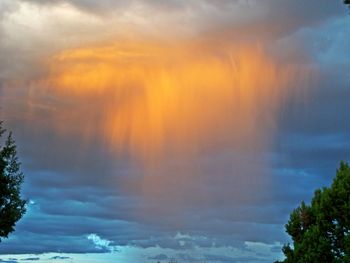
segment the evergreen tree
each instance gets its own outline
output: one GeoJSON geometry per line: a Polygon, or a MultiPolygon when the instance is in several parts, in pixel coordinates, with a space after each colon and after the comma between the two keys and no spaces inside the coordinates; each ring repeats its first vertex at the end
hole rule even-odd
{"type": "Polygon", "coordinates": [[[322,262],[333,263],[350,262],[350,166],[346,163],[342,161],[330,188],[316,189],[310,206],[303,203],[291,213],[289,222],[286,225],[286,232],[291,236],[293,243],[292,247],[288,244],[283,247],[283,251],[286,257],[283,263],[317,263],[322,262]]]}
{"type": "MultiPolygon", "coordinates": [[[[18,160],[15,142],[12,137],[12,133],[10,132],[7,137],[4,146],[0,148],[0,238],[7,238],[9,234],[14,231],[14,227],[17,221],[22,217],[26,210],[25,208],[26,200],[23,200],[20,195],[21,185],[23,181],[23,175],[20,169],[20,164],[18,160]]],[[[4,135],[5,131],[2,127],[2,122],[0,122],[0,138],[4,135]]]]}

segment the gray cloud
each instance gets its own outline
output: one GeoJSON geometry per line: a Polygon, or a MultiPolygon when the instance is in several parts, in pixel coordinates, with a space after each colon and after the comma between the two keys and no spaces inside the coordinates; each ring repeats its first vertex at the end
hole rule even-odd
{"type": "Polygon", "coordinates": [[[153,260],[167,260],[168,258],[168,256],[164,254],[159,254],[155,256],[148,257],[148,259],[153,260]]]}
{"type": "Polygon", "coordinates": [[[70,257],[66,256],[54,256],[49,259],[54,260],[61,260],[72,259],[70,257]]]}
{"type": "Polygon", "coordinates": [[[18,3],[16,1],[6,0],[2,0],[0,4],[0,21],[2,20],[5,15],[12,12],[16,10],[18,6],[18,3]]]}
{"type": "MultiPolygon", "coordinates": [[[[280,1],[270,0],[262,2],[258,1],[240,1],[234,0],[214,1],[204,0],[200,1],[192,0],[188,1],[180,0],[169,0],[165,1],[153,0],[142,1],[136,0],[130,1],[120,0],[116,1],[106,0],[99,1],[73,0],[58,0],[54,1],[42,0],[22,0],[36,4],[53,5],[64,3],[69,3],[82,10],[97,14],[101,14],[112,13],[119,10],[124,10],[131,6],[144,6],[152,8],[156,12],[175,12],[183,14],[182,18],[189,14],[193,15],[194,19],[189,21],[193,23],[201,23],[204,27],[205,32],[209,28],[218,29],[222,29],[226,27],[231,28],[242,34],[246,31],[260,34],[268,32],[272,34],[287,35],[303,27],[310,27],[324,22],[329,18],[337,15],[346,13],[346,9],[339,0],[337,4],[326,0],[319,1],[315,0],[306,2],[301,0],[293,1],[284,0],[280,1]]],[[[185,23],[186,19],[181,21],[185,23]]],[[[183,26],[191,26],[185,24],[183,26]]]]}
{"type": "Polygon", "coordinates": [[[223,262],[234,262],[235,260],[235,258],[229,256],[221,255],[217,255],[207,254],[206,256],[205,254],[205,259],[210,261],[223,262]]]}
{"type": "MultiPolygon", "coordinates": [[[[50,97],[43,98],[44,104],[29,112],[26,102],[18,99],[27,96],[27,90],[21,86],[0,98],[1,105],[7,109],[1,109],[0,116],[15,133],[26,177],[24,188],[25,195],[35,202],[17,226],[15,234],[1,244],[0,253],[42,253],[47,252],[92,253],[108,253],[109,249],[98,249],[86,236],[94,232],[102,238],[111,241],[111,245],[171,248],[179,250],[198,246],[206,248],[231,246],[243,250],[245,241],[262,242],[268,244],[287,240],[282,228],[291,209],[303,199],[309,200],[314,189],[330,182],[339,160],[348,159],[350,154],[350,122],[344,120],[344,113],[349,112],[349,80],[343,64],[337,65],[334,60],[331,68],[322,68],[320,80],[309,94],[306,101],[296,100],[285,104],[278,123],[279,129],[274,140],[275,148],[271,150],[273,181],[267,190],[259,189],[260,182],[250,181],[243,184],[245,176],[260,170],[252,169],[235,179],[230,176],[243,161],[259,167],[253,155],[244,160],[233,155],[208,155],[203,163],[197,163],[204,169],[201,179],[190,185],[174,184],[181,187],[169,188],[169,196],[174,192],[183,192],[183,199],[177,202],[170,202],[165,195],[162,200],[145,200],[139,195],[141,174],[140,167],[128,165],[129,156],[115,156],[97,134],[92,134],[94,139],[87,144],[79,127],[73,126],[72,134],[60,134],[50,125],[56,110],[67,106],[73,113],[80,110],[69,102],[50,97]],[[251,185],[257,191],[249,193],[243,201],[240,197],[241,192],[249,191],[251,185]],[[178,232],[189,233],[188,237],[174,238],[178,232]],[[188,192],[195,193],[189,200],[188,192]],[[171,204],[164,209],[163,202],[171,204]]],[[[210,13],[203,17],[203,28],[213,31],[218,27],[223,32],[240,32],[249,36],[254,33],[265,34],[266,28],[273,28],[269,34],[276,38],[290,37],[295,39],[295,32],[304,28],[314,31],[321,23],[328,23],[331,17],[345,13],[340,4],[336,4],[326,1],[268,1],[241,7],[250,9],[251,16],[233,21],[232,13],[237,7],[239,1],[202,1],[210,13]]],[[[0,40],[0,87],[5,88],[4,80],[23,71],[34,71],[33,75],[41,74],[39,69],[22,68],[21,61],[30,66],[37,47],[27,49],[20,52],[0,40]]],[[[77,1],[70,2],[79,9],[100,15],[112,9],[123,9],[130,5],[129,1],[77,1]]],[[[155,1],[146,3],[160,11],[187,12],[196,10],[199,1],[155,1]]],[[[313,60],[318,61],[318,53],[326,49],[330,57],[336,56],[331,51],[338,48],[316,34],[310,39],[301,38],[305,48],[314,55],[313,60]],[[312,46],[314,42],[323,45],[312,46]]],[[[85,113],[87,123],[94,125],[94,121],[101,119],[100,113],[87,109],[85,113]]],[[[233,262],[232,257],[207,254],[207,261],[233,262]]],[[[16,6],[6,2],[5,8],[0,10],[0,17],[15,11],[16,6]]],[[[178,171],[169,169],[167,175],[173,179],[178,171]]],[[[52,1],[34,1],[38,4],[57,5],[52,1]]],[[[159,254],[148,259],[163,260],[165,255],[159,254]]],[[[254,262],[255,258],[234,259],[243,262],[254,262]]],[[[189,254],[182,254],[183,259],[189,259],[189,254]]],[[[103,108],[103,102],[94,104],[103,108]]]]}
{"type": "Polygon", "coordinates": [[[16,260],[18,259],[7,259],[9,260],[0,259],[0,262],[9,263],[17,263],[20,262],[16,260]]]}

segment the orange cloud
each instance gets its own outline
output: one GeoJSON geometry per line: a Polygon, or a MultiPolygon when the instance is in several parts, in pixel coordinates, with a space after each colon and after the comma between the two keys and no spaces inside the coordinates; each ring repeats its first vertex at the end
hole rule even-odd
{"type": "MultiPolygon", "coordinates": [[[[306,75],[292,65],[279,64],[259,47],[227,44],[219,41],[206,41],[179,43],[157,43],[137,41],[125,41],[105,45],[67,50],[56,55],[49,62],[50,73],[44,80],[32,86],[50,87],[50,93],[57,97],[72,100],[77,104],[76,110],[67,110],[64,125],[58,129],[69,129],[73,126],[85,127],[84,132],[93,130],[119,152],[127,152],[143,164],[147,174],[143,187],[150,192],[156,191],[154,187],[160,188],[170,182],[163,174],[169,163],[181,159],[184,164],[179,177],[197,173],[193,160],[207,152],[235,151],[244,154],[254,154],[258,156],[267,147],[269,139],[275,127],[275,121],[282,102],[297,89],[297,79],[305,79],[306,75]],[[84,119],[84,116],[95,116],[92,120],[84,119]]],[[[187,177],[181,180],[188,181],[187,177]]]]}

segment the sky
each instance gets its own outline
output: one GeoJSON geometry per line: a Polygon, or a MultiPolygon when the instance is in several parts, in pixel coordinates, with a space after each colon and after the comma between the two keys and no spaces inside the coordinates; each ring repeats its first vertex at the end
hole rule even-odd
{"type": "Polygon", "coordinates": [[[350,11],[341,1],[315,0],[306,1],[268,0],[114,0],[0,0],[0,117],[7,129],[13,131],[25,178],[21,193],[28,201],[27,212],[17,224],[14,232],[0,242],[0,262],[95,262],[100,263],[169,262],[172,258],[179,262],[235,263],[242,262],[271,262],[283,258],[281,247],[290,240],[284,230],[290,212],[303,200],[309,202],[316,188],[329,185],[341,160],[350,160],[350,124],[347,114],[350,110],[350,77],[348,73],[350,66],[350,11]]]}

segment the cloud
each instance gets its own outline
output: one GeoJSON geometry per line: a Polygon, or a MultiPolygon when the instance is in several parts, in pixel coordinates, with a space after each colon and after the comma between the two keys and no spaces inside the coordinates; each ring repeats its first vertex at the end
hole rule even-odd
{"type": "Polygon", "coordinates": [[[104,13],[118,8],[125,8],[129,6],[133,1],[121,0],[109,1],[111,0],[98,1],[94,1],[90,0],[86,1],[76,0],[52,0],[54,1],[46,0],[25,0],[22,2],[29,2],[37,5],[50,6],[61,5],[67,3],[68,3],[78,8],[88,12],[100,14],[100,13],[104,13]]]}
{"type": "MultiPolygon", "coordinates": [[[[200,259],[189,254],[183,253],[178,253],[177,256],[181,261],[190,262],[196,262],[200,261],[200,259]]],[[[176,260],[172,260],[175,261],[176,263],[176,260]]]]}
{"type": "Polygon", "coordinates": [[[115,249],[114,247],[110,246],[111,242],[111,241],[104,239],[103,239],[97,235],[93,233],[87,236],[87,239],[92,241],[97,249],[101,250],[114,251],[115,249]]]}
{"type": "Polygon", "coordinates": [[[16,260],[18,259],[7,259],[9,260],[0,259],[0,262],[7,263],[17,263],[20,262],[16,260]]]}
{"type": "Polygon", "coordinates": [[[205,254],[205,259],[209,261],[226,262],[234,262],[235,260],[236,259],[228,256],[222,255],[217,255],[207,254],[206,256],[205,254]]]}
{"type": "Polygon", "coordinates": [[[153,260],[167,260],[168,258],[168,256],[164,254],[159,254],[155,256],[148,257],[148,259],[153,260]]]}
{"type": "MultiPolygon", "coordinates": [[[[21,104],[18,108],[22,121],[12,120],[9,125],[18,131],[27,131],[17,136],[23,144],[24,163],[30,178],[25,193],[37,201],[26,224],[20,231],[33,233],[30,238],[39,240],[35,245],[27,246],[28,250],[39,252],[55,251],[69,252],[98,252],[109,252],[111,247],[126,245],[147,248],[156,246],[173,249],[220,246],[242,246],[243,241],[253,239],[266,242],[273,242],[281,236],[275,226],[277,220],[264,215],[267,210],[274,211],[274,205],[264,205],[263,200],[268,199],[269,191],[261,189],[267,175],[265,160],[260,158],[269,141],[270,129],[274,129],[273,120],[280,103],[289,92],[289,80],[294,78],[294,66],[280,64],[257,47],[241,48],[210,45],[206,42],[199,46],[176,45],[172,48],[159,46],[159,50],[146,44],[134,47],[127,42],[125,46],[111,45],[81,49],[71,49],[57,54],[52,61],[52,70],[46,78],[33,80],[30,84],[30,92],[22,97],[8,91],[9,97],[21,104]],[[96,67],[91,65],[92,60],[114,74],[97,77],[96,67]],[[87,76],[86,72],[91,72],[92,79],[97,79],[96,85],[91,85],[90,79],[74,76],[87,76]],[[109,58],[113,50],[121,56],[117,61],[109,58]],[[179,231],[190,236],[174,239],[174,235],[179,231]],[[218,76],[213,80],[203,77],[213,72],[218,76]],[[91,233],[96,234],[90,237],[90,244],[81,238],[91,233]],[[167,66],[167,59],[171,59],[177,67],[173,68],[167,66]],[[235,62],[236,79],[231,79],[232,67],[235,62]],[[178,52],[183,56],[167,56],[169,51],[178,52]],[[152,66],[154,77],[145,78],[152,66]],[[141,86],[129,94],[136,81],[141,86]],[[181,90],[181,83],[193,83],[185,89],[181,90]],[[50,233],[60,237],[59,242],[46,234],[50,233]],[[124,85],[119,91],[114,84],[120,82],[124,85]],[[129,65],[130,71],[123,72],[125,63],[129,65]],[[184,108],[181,114],[177,111],[179,104],[184,108]],[[51,200],[63,200],[53,206],[51,200]],[[224,48],[232,53],[222,53],[220,48],[224,48]],[[65,80],[79,82],[66,84],[65,80]],[[148,59],[147,54],[152,54],[152,60],[148,59]],[[144,121],[153,118],[154,123],[144,121]],[[35,222],[47,222],[41,226],[35,222]],[[267,231],[275,235],[264,235],[267,231]],[[237,88],[231,92],[231,85],[237,88]],[[253,189],[260,189],[255,195],[253,189]],[[226,111],[234,112],[227,116],[226,111]],[[248,203],[251,209],[244,208],[248,203]],[[206,220],[198,222],[200,217],[206,220]],[[186,72],[193,72],[188,77],[186,72]],[[103,222],[103,226],[95,227],[103,222]]],[[[16,251],[23,249],[18,240],[8,244],[16,251]]]]}
{"type": "Polygon", "coordinates": [[[49,259],[54,260],[61,260],[72,259],[70,257],[66,256],[54,256],[49,259]]]}
{"type": "Polygon", "coordinates": [[[349,112],[349,84],[345,64],[347,23],[341,16],[346,10],[339,4],[323,1],[176,1],[127,1],[71,1],[68,5],[60,1],[23,2],[4,1],[1,16],[0,64],[1,108],[0,116],[15,133],[25,173],[24,194],[36,203],[29,206],[28,212],[16,227],[16,232],[0,246],[0,253],[43,253],[47,252],[108,253],[120,247],[155,248],[165,252],[153,251],[149,258],[165,255],[171,257],[180,251],[190,250],[177,257],[194,260],[203,258],[190,252],[198,248],[212,260],[218,255],[228,255],[215,260],[226,260],[270,262],[280,250],[275,241],[287,241],[283,228],[291,209],[303,199],[308,200],[315,188],[329,183],[339,160],[349,157],[349,126],[341,112],[349,112]],[[232,83],[221,72],[228,69],[227,47],[222,43],[234,43],[231,51],[240,71],[256,81],[252,90],[242,89],[242,95],[246,94],[246,111],[232,112],[230,101],[237,102],[238,96],[217,90],[188,88],[184,91],[193,95],[188,102],[171,84],[189,81],[203,87],[216,85],[205,78],[218,68],[218,83],[232,83]],[[270,98],[282,87],[271,89],[271,83],[258,76],[301,67],[308,67],[321,65],[319,81],[311,84],[307,97],[297,96],[292,100],[289,93],[274,100],[270,98]],[[140,38],[151,37],[165,31],[185,42],[185,48],[173,42],[173,48],[163,42],[163,51],[152,42],[121,46],[120,29],[132,21],[132,28],[145,29],[140,38]],[[155,154],[169,160],[161,169],[165,176],[142,173],[144,162],[155,154]],[[186,173],[181,151],[171,151],[180,146],[198,152],[197,158],[191,158],[194,169],[186,173]],[[258,254],[259,247],[252,248],[251,254],[239,258],[247,249],[245,241],[263,242],[266,249],[275,249],[270,258],[258,254]],[[164,89],[154,87],[128,92],[137,84],[147,85],[141,74],[149,74],[153,84],[163,85],[164,89]],[[265,147],[257,148],[252,133],[267,136],[265,147]],[[240,54],[240,46],[253,39],[259,43],[240,54]],[[234,144],[229,142],[225,130],[233,134],[243,131],[234,144]],[[99,67],[119,70],[108,75],[98,74],[99,67]],[[129,88],[116,91],[114,83],[123,82],[129,88]],[[198,83],[195,67],[201,68],[203,81],[198,83]],[[172,57],[180,66],[167,65],[166,57],[172,57]],[[201,127],[203,131],[190,134],[190,127],[201,127]],[[181,71],[181,67],[194,73],[191,78],[181,71]],[[148,126],[146,121],[149,116],[158,121],[148,126]],[[176,119],[175,112],[182,104],[183,111],[176,119]],[[251,129],[242,129],[249,126],[249,116],[254,116],[251,129]],[[259,66],[254,70],[250,69],[247,60],[259,66]],[[187,124],[182,130],[177,128],[182,121],[187,124]],[[145,66],[135,67],[138,58],[145,66]],[[109,57],[119,48],[119,56],[109,57]],[[153,52],[151,59],[142,55],[153,52]],[[278,45],[283,54],[274,50],[278,45]],[[92,78],[82,78],[90,72],[92,78]],[[123,129],[117,129],[119,123],[123,123],[123,129]],[[192,149],[190,142],[198,141],[192,149]],[[271,169],[262,169],[268,164],[271,169]],[[156,68],[153,73],[146,70],[156,68]]]}
{"type": "MultiPolygon", "coordinates": [[[[241,1],[227,0],[223,1],[193,0],[188,1],[178,0],[156,1],[129,1],[121,0],[117,1],[103,0],[98,2],[94,1],[69,0],[65,1],[38,1],[26,0],[39,5],[58,5],[64,3],[68,3],[81,10],[86,11],[92,14],[103,15],[111,15],[116,13],[129,14],[135,12],[144,16],[145,18],[155,13],[168,24],[169,18],[172,23],[177,20],[182,27],[193,27],[201,31],[214,30],[224,30],[227,34],[227,29],[232,30],[237,33],[247,35],[246,32],[250,34],[255,33],[261,35],[266,33],[282,35],[288,34],[297,30],[300,28],[312,26],[325,21],[329,18],[341,13],[345,14],[346,10],[340,1],[337,3],[332,3],[326,0],[319,1],[313,0],[306,3],[300,0],[291,2],[286,0],[280,1],[276,1],[270,0],[262,2],[258,1],[241,1]]],[[[158,19],[153,16],[153,20],[158,19]]],[[[135,18],[134,23],[138,22],[135,18]]]]}
{"type": "Polygon", "coordinates": [[[0,4],[0,22],[6,14],[13,12],[17,9],[18,5],[19,4],[15,1],[7,0],[2,0],[0,4]]]}

